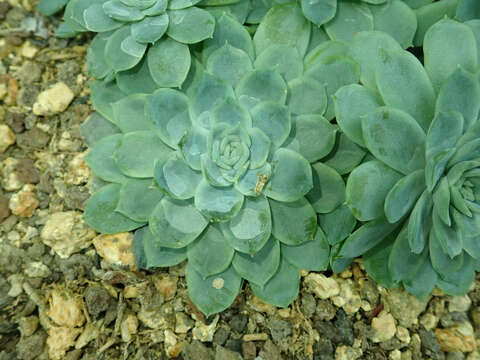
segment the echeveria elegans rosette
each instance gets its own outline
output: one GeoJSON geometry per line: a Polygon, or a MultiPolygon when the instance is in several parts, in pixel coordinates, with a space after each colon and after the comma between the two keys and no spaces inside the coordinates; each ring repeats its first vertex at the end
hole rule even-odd
{"type": "MultiPolygon", "coordinates": [[[[371,42],[383,41],[376,63],[375,82],[368,82],[369,86],[349,85],[342,88],[336,93],[336,114],[339,125],[349,138],[369,150],[374,158],[354,169],[348,178],[346,190],[346,201],[357,219],[366,222],[345,241],[339,255],[349,258],[365,254],[365,267],[378,282],[391,286],[395,283],[402,283],[406,289],[419,297],[426,297],[436,284],[448,294],[460,294],[466,292],[473,278],[476,265],[480,255],[480,123],[478,119],[480,107],[480,87],[476,73],[479,63],[476,39],[469,26],[452,20],[442,20],[429,29],[424,40],[425,67],[411,54],[400,49],[387,48],[388,41],[374,32],[359,35],[371,42]]],[[[360,64],[368,72],[370,67],[360,64]]],[[[372,79],[371,74],[366,74],[366,79],[372,79]]]]}
{"type": "MultiPolygon", "coordinates": [[[[329,265],[329,239],[318,226],[317,214],[328,214],[336,209],[351,223],[355,221],[342,205],[345,198],[345,185],[341,176],[333,167],[317,161],[328,158],[335,165],[338,155],[330,155],[336,144],[337,130],[324,116],[329,106],[326,85],[320,81],[325,74],[319,68],[325,59],[319,56],[307,65],[298,50],[291,46],[272,46],[256,57],[253,43],[247,31],[232,17],[225,15],[217,22],[218,36],[206,42],[201,61],[196,64],[183,90],[160,89],[149,95],[136,94],[123,97],[114,84],[97,89],[93,87],[92,99],[97,109],[117,127],[117,132],[96,141],[86,160],[96,175],[110,184],[99,189],[89,200],[85,213],[85,221],[100,232],[108,233],[135,230],[134,248],[137,264],[143,268],[174,265],[188,258],[187,279],[190,296],[199,309],[208,315],[226,309],[236,297],[243,279],[248,280],[257,296],[273,305],[286,306],[297,297],[301,269],[324,270],[329,265]],[[108,103],[118,96],[118,100],[110,107],[108,103]],[[306,77],[310,72],[320,79],[306,77]]],[[[361,162],[364,152],[358,147],[360,154],[349,164],[361,162]]],[[[348,235],[339,230],[332,243],[348,235]]],[[[325,73],[337,58],[327,60],[325,73]]],[[[327,229],[331,228],[331,219],[324,219],[327,229]]],[[[106,124],[104,132],[113,131],[106,124]]],[[[101,120],[96,116],[88,122],[101,120]]],[[[337,148],[352,145],[347,142],[337,148]]]]}

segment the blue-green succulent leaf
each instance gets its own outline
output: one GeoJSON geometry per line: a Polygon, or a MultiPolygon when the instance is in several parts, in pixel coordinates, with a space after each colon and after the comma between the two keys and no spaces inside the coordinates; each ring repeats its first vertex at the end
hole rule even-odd
{"type": "Polygon", "coordinates": [[[285,104],[287,96],[287,85],[278,71],[269,69],[271,70],[254,70],[241,79],[236,88],[237,97],[241,103],[249,109],[253,108],[258,104],[262,102],[272,101],[278,104],[285,104]]]}
{"type": "Polygon", "coordinates": [[[145,94],[132,94],[112,104],[113,114],[113,122],[120,128],[123,133],[138,131],[152,131],[152,123],[146,118],[144,110],[147,97],[145,94]]]}
{"type": "Polygon", "coordinates": [[[318,162],[312,165],[313,187],[311,191],[307,194],[307,198],[310,202],[317,213],[329,213],[345,202],[345,184],[342,178],[335,170],[320,162],[318,162]]]}
{"type": "Polygon", "coordinates": [[[225,45],[212,52],[207,61],[206,68],[209,73],[225,81],[233,87],[248,73],[253,69],[252,63],[251,59],[247,53],[240,49],[233,47],[229,43],[225,43],[225,45]]]}
{"type": "Polygon", "coordinates": [[[386,239],[365,253],[362,257],[365,269],[370,277],[376,282],[385,287],[390,289],[396,287],[397,283],[394,281],[388,268],[388,264],[389,256],[396,238],[392,236],[388,236],[386,239]]]}
{"type": "Polygon", "coordinates": [[[201,160],[201,155],[205,153],[207,149],[207,138],[208,132],[200,127],[193,126],[190,130],[187,130],[185,135],[182,138],[179,143],[179,147],[182,154],[185,160],[189,165],[192,169],[200,171],[202,169],[201,160]]]}
{"type": "Polygon", "coordinates": [[[323,115],[326,110],[328,102],[325,85],[313,79],[304,77],[300,77],[292,80],[288,83],[289,90],[287,102],[291,113],[296,115],[309,114],[316,114],[323,115]]]}
{"type": "Polygon", "coordinates": [[[258,128],[252,128],[248,130],[252,143],[250,149],[250,169],[257,169],[264,165],[269,155],[271,147],[271,142],[267,135],[263,131],[258,128]]]}
{"type": "Polygon", "coordinates": [[[252,127],[252,120],[247,110],[242,106],[234,98],[229,97],[223,101],[216,106],[212,113],[211,121],[211,125],[222,123],[228,124],[230,126],[234,127],[238,125],[248,129],[252,127]]]}
{"type": "Polygon", "coordinates": [[[85,141],[89,147],[93,147],[98,141],[108,136],[113,135],[120,133],[120,129],[115,125],[97,112],[92,112],[88,117],[80,126],[79,130],[81,135],[85,138],[85,141]]]}
{"type": "Polygon", "coordinates": [[[118,0],[111,0],[103,3],[103,9],[106,14],[110,17],[116,20],[124,22],[130,22],[142,20],[145,16],[139,8],[133,6],[129,6],[125,5],[122,1],[118,0]]]}
{"type": "Polygon", "coordinates": [[[97,79],[102,79],[106,77],[112,71],[110,67],[107,63],[104,55],[105,51],[105,47],[109,38],[103,34],[97,34],[92,41],[87,51],[87,58],[86,58],[88,74],[93,77],[97,79]]]}
{"type": "Polygon", "coordinates": [[[215,19],[208,11],[195,7],[191,7],[185,9],[168,11],[168,14],[170,21],[167,33],[169,37],[179,42],[186,44],[194,44],[211,37],[213,34],[215,26],[215,19]]]}
{"type": "Polygon", "coordinates": [[[147,57],[144,57],[141,62],[131,69],[117,73],[115,76],[116,82],[119,88],[126,94],[136,94],[141,93],[150,94],[154,92],[158,87],[158,86],[153,79],[149,69],[148,64],[147,57]]]}
{"type": "Polygon", "coordinates": [[[156,162],[155,169],[155,179],[161,178],[161,182],[166,186],[163,189],[159,182],[160,187],[172,197],[183,200],[192,198],[195,194],[196,189],[202,178],[201,173],[193,170],[189,166],[183,159],[169,159],[164,162],[156,162]]]}
{"type": "Polygon", "coordinates": [[[463,252],[456,256],[452,258],[445,253],[438,239],[432,230],[429,237],[429,245],[430,257],[432,264],[433,268],[442,276],[448,275],[457,271],[462,267],[464,259],[464,254],[463,252]]]}
{"type": "Polygon", "coordinates": [[[361,163],[367,151],[360,147],[352,141],[342,132],[338,133],[336,142],[330,154],[321,161],[335,170],[341,175],[349,174],[357,165],[361,163]]]}
{"type": "Polygon", "coordinates": [[[346,204],[342,204],[332,211],[328,213],[323,214],[319,214],[318,218],[320,227],[324,231],[330,245],[334,245],[339,243],[346,239],[351,233],[355,227],[357,220],[353,215],[350,209],[346,204]]]}
{"type": "Polygon", "coordinates": [[[83,18],[86,28],[90,31],[100,33],[114,30],[124,25],[124,23],[116,20],[111,17],[107,15],[103,9],[103,4],[100,2],[95,4],[90,5],[83,13],[83,18]]]}
{"type": "Polygon", "coordinates": [[[431,26],[446,17],[450,18],[454,17],[459,0],[443,0],[441,1],[432,2],[423,6],[417,8],[415,11],[417,18],[417,31],[415,35],[414,41],[414,45],[418,47],[423,45],[424,38],[426,33],[431,26]]]}
{"type": "Polygon", "coordinates": [[[116,211],[138,222],[148,222],[150,215],[163,196],[163,195],[158,189],[154,187],[152,179],[131,179],[123,184],[120,192],[119,201],[115,210],[116,211]]]}
{"type": "Polygon", "coordinates": [[[443,250],[446,254],[452,258],[458,255],[462,252],[463,248],[463,242],[459,232],[455,225],[449,226],[442,220],[438,212],[437,206],[433,206],[432,227],[432,232],[439,242],[443,250]]]}
{"type": "Polygon", "coordinates": [[[139,22],[132,24],[132,29],[131,27],[132,35],[138,43],[152,43],[152,44],[161,39],[167,30],[169,23],[169,18],[167,14],[162,14],[160,15],[148,17],[139,22]]]}
{"type": "Polygon", "coordinates": [[[272,169],[270,163],[265,163],[262,167],[255,169],[248,169],[243,176],[239,178],[237,182],[235,183],[235,187],[238,191],[246,196],[252,197],[253,196],[260,196],[262,193],[265,185],[268,180],[271,176],[272,169]]]}
{"type": "Polygon", "coordinates": [[[464,22],[469,20],[478,19],[480,18],[480,5],[477,1],[473,0],[460,0],[457,7],[456,12],[455,18],[460,21],[464,22]]]}
{"type": "Polygon", "coordinates": [[[431,193],[425,190],[416,203],[409,218],[408,227],[408,238],[411,251],[417,254],[422,252],[427,242],[431,226],[431,218],[433,203],[431,193]]]}
{"type": "Polygon", "coordinates": [[[291,121],[290,114],[287,107],[274,102],[261,102],[251,110],[252,120],[252,126],[258,128],[268,136],[272,143],[274,148],[277,148],[281,146],[289,136],[291,128],[291,121]]]}
{"type": "Polygon", "coordinates": [[[187,8],[195,5],[201,1],[202,0],[170,0],[168,4],[168,9],[175,10],[187,8]]]}
{"type": "Polygon", "coordinates": [[[111,104],[125,97],[125,93],[123,93],[120,89],[114,82],[108,83],[101,81],[94,81],[90,83],[91,96],[91,100],[94,107],[99,113],[109,120],[113,122],[114,117],[113,114],[113,110],[111,104]]]}
{"type": "Polygon", "coordinates": [[[116,71],[122,71],[130,69],[139,63],[146,51],[147,47],[145,44],[141,44],[135,41],[131,34],[131,26],[123,26],[115,31],[109,38],[105,47],[105,60],[110,67],[116,71]]]}
{"type": "Polygon", "coordinates": [[[202,180],[196,189],[195,198],[195,207],[205,216],[214,221],[225,221],[230,220],[238,214],[244,202],[244,196],[232,187],[228,188],[215,187],[209,184],[206,180],[202,180]]]}
{"type": "Polygon", "coordinates": [[[337,4],[337,10],[334,18],[324,25],[326,32],[332,40],[338,40],[351,41],[357,32],[362,31],[369,31],[374,30],[374,23],[372,13],[367,5],[360,3],[338,1],[337,4]]]}
{"type": "Polygon", "coordinates": [[[307,19],[318,26],[322,25],[329,22],[335,16],[337,9],[337,0],[320,0],[316,1],[306,0],[301,0],[301,5],[303,13],[307,19]]]}
{"type": "Polygon", "coordinates": [[[296,47],[289,45],[272,45],[262,52],[255,60],[255,68],[260,70],[267,69],[275,69],[281,74],[286,81],[289,81],[298,77],[303,73],[303,62],[296,47]]]}

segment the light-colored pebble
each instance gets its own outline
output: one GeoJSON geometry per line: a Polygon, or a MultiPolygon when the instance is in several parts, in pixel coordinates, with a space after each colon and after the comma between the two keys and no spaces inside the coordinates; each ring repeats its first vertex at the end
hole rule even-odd
{"type": "Polygon", "coordinates": [[[50,359],[55,360],[61,360],[65,358],[66,353],[75,343],[76,338],[77,338],[83,330],[79,328],[61,327],[52,326],[47,330],[48,336],[47,340],[48,352],[50,359]]]}
{"type": "Polygon", "coordinates": [[[215,332],[217,324],[219,320],[219,315],[216,315],[213,321],[208,325],[207,325],[201,321],[196,321],[195,327],[194,327],[192,331],[193,337],[194,340],[198,340],[202,342],[212,341],[213,340],[213,336],[215,332]]]}
{"type": "Polygon", "coordinates": [[[452,352],[457,351],[466,352],[470,352],[476,349],[476,343],[474,334],[474,330],[472,326],[469,322],[463,322],[444,329],[438,328],[434,330],[435,334],[440,346],[443,351],[452,352]]]}
{"type": "Polygon", "coordinates": [[[16,170],[16,168],[19,162],[17,159],[9,157],[4,160],[1,164],[2,171],[2,175],[0,179],[2,183],[2,187],[7,191],[15,191],[21,189],[24,183],[19,180],[16,170]]]}
{"type": "Polygon", "coordinates": [[[83,310],[85,306],[81,297],[73,294],[69,291],[63,288],[57,287],[50,292],[49,297],[49,308],[47,311],[47,315],[58,325],[72,328],[82,326],[85,321],[83,310]]]}
{"type": "Polygon", "coordinates": [[[124,342],[128,342],[132,341],[133,337],[133,335],[137,333],[138,327],[138,320],[134,313],[128,313],[124,318],[121,324],[121,335],[122,339],[124,342]]]}
{"type": "Polygon", "coordinates": [[[70,88],[66,84],[62,82],[58,82],[48,89],[44,91],[39,94],[37,100],[33,106],[33,111],[35,115],[40,116],[49,116],[57,114],[65,111],[68,106],[74,98],[74,94],[70,88]]]}
{"type": "Polygon", "coordinates": [[[91,322],[90,322],[88,323],[87,323],[81,334],[77,339],[75,345],[75,349],[80,349],[88,345],[89,342],[97,338],[100,334],[100,333],[99,329],[97,325],[91,322]]]}
{"type": "Polygon", "coordinates": [[[372,341],[377,343],[386,341],[392,338],[395,334],[396,330],[395,321],[392,315],[383,310],[377,317],[373,318],[371,323],[373,332],[371,338],[372,341]]]}
{"type": "Polygon", "coordinates": [[[24,271],[27,276],[35,278],[44,278],[48,277],[51,273],[50,269],[44,264],[43,263],[39,261],[40,262],[29,262],[26,266],[25,270],[24,271]]]}
{"type": "Polygon", "coordinates": [[[319,298],[323,299],[327,299],[335,296],[340,293],[340,287],[336,280],[332,277],[327,277],[322,274],[315,273],[311,273],[305,277],[304,283],[309,291],[315,293],[319,298]]]}
{"type": "Polygon", "coordinates": [[[426,313],[420,317],[420,323],[426,330],[430,330],[434,329],[437,325],[439,320],[437,316],[436,316],[431,313],[426,313]]]}
{"type": "Polygon", "coordinates": [[[61,258],[65,259],[69,257],[74,253],[88,247],[91,243],[96,234],[95,231],[88,227],[83,220],[81,213],[71,211],[66,212],[59,212],[50,214],[46,220],[45,225],[41,232],[41,238],[43,243],[51,247],[61,258]]]}
{"type": "Polygon", "coordinates": [[[100,256],[106,261],[111,264],[133,268],[135,264],[134,256],[132,250],[132,246],[133,234],[127,232],[111,235],[100,235],[94,238],[93,241],[94,246],[100,256]]]}
{"type": "Polygon", "coordinates": [[[362,350],[359,348],[355,348],[343,345],[336,348],[335,356],[335,360],[353,360],[360,359],[363,354],[362,350]]]}
{"type": "Polygon", "coordinates": [[[20,274],[13,274],[8,277],[8,280],[11,286],[9,292],[6,294],[11,297],[16,297],[20,295],[23,291],[23,288],[24,276],[20,274]]]}
{"type": "Polygon", "coordinates": [[[409,344],[411,340],[409,332],[406,328],[402,326],[398,326],[397,329],[395,336],[401,341],[406,344],[409,344]]]}
{"type": "Polygon", "coordinates": [[[19,321],[18,323],[20,332],[22,336],[23,337],[27,337],[32,335],[37,329],[39,324],[39,320],[37,316],[29,316],[27,317],[22,317],[19,321]]]}
{"type": "Polygon", "coordinates": [[[15,135],[11,129],[6,125],[1,124],[3,125],[0,125],[0,153],[4,153],[11,144],[12,146],[15,142],[15,135]]]}
{"type": "Polygon", "coordinates": [[[448,301],[448,311],[451,312],[464,312],[468,311],[472,303],[472,302],[468,295],[466,294],[462,296],[452,296],[448,301]]]}
{"type": "Polygon", "coordinates": [[[362,303],[360,295],[356,287],[354,282],[350,279],[340,281],[340,291],[338,296],[332,297],[332,302],[338,307],[343,308],[347,315],[351,315],[356,313],[360,308],[362,303]]]}
{"type": "Polygon", "coordinates": [[[389,353],[389,360],[401,360],[401,351],[397,349],[395,349],[389,353]]]}
{"type": "Polygon", "coordinates": [[[175,332],[179,334],[186,334],[193,326],[193,320],[192,320],[185,314],[180,312],[175,314],[176,319],[175,328],[175,332]]]}
{"type": "Polygon", "coordinates": [[[39,206],[39,202],[34,193],[35,186],[30,184],[26,184],[18,193],[13,194],[9,202],[9,207],[13,214],[21,217],[28,218],[32,216],[35,210],[39,206]]]}

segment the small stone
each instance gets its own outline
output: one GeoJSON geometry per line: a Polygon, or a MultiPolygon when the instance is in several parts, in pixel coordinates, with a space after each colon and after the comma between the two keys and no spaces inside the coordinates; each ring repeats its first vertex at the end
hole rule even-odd
{"type": "Polygon", "coordinates": [[[33,106],[33,111],[35,115],[42,116],[49,116],[57,114],[65,111],[68,106],[74,98],[74,94],[66,84],[62,82],[60,82],[53,85],[53,86],[39,94],[37,100],[33,106]]]}
{"type": "Polygon", "coordinates": [[[0,154],[5,152],[9,146],[14,144],[15,142],[15,135],[11,129],[6,125],[0,125],[0,154]]]}
{"type": "Polygon", "coordinates": [[[459,351],[464,352],[470,352],[476,350],[476,343],[473,328],[469,322],[463,322],[454,326],[444,329],[439,328],[435,329],[435,335],[439,343],[442,350],[449,352],[459,351]]]}
{"type": "Polygon", "coordinates": [[[470,307],[472,303],[471,298],[466,294],[462,296],[453,296],[449,299],[448,310],[450,312],[467,312],[470,307]]]}
{"type": "Polygon", "coordinates": [[[300,309],[303,314],[306,318],[311,318],[315,312],[316,310],[316,305],[317,305],[314,297],[310,294],[304,294],[301,299],[301,302],[300,309]]]}
{"type": "Polygon", "coordinates": [[[75,345],[75,339],[79,336],[83,329],[78,328],[62,327],[57,327],[53,326],[48,329],[48,339],[47,337],[48,352],[51,360],[63,360],[68,349],[75,345]]]}
{"type": "Polygon", "coordinates": [[[124,318],[121,324],[121,333],[122,339],[124,342],[128,342],[132,341],[132,335],[136,334],[138,329],[138,320],[134,313],[128,313],[124,318]]]}
{"type": "Polygon", "coordinates": [[[225,348],[219,345],[217,345],[216,350],[215,360],[242,360],[242,356],[237,352],[232,351],[225,348]]]}
{"type": "Polygon", "coordinates": [[[15,167],[15,171],[19,181],[25,184],[37,184],[40,179],[38,170],[35,168],[34,163],[31,159],[26,158],[17,159],[19,160],[15,167]]]}
{"type": "Polygon", "coordinates": [[[389,354],[389,360],[401,360],[402,355],[400,350],[397,349],[392,351],[389,354]]]}
{"type": "Polygon", "coordinates": [[[321,299],[327,299],[337,295],[340,293],[340,287],[336,280],[332,277],[328,278],[322,274],[315,273],[311,273],[305,277],[304,283],[309,291],[314,293],[321,299]]]}
{"type": "Polygon", "coordinates": [[[480,307],[476,307],[472,309],[471,314],[472,319],[476,330],[480,330],[480,307]]]}
{"type": "Polygon", "coordinates": [[[480,353],[476,352],[478,351],[474,351],[472,352],[467,356],[466,360],[480,360],[480,353]]]}
{"type": "Polygon", "coordinates": [[[135,267],[135,262],[132,250],[132,246],[133,234],[127,232],[111,235],[99,235],[93,239],[93,244],[99,255],[106,261],[111,264],[133,268],[135,267]]]}
{"type": "Polygon", "coordinates": [[[26,266],[25,270],[25,274],[30,277],[35,278],[44,278],[48,277],[51,273],[50,269],[45,265],[41,262],[29,262],[26,266]]]}
{"type": "Polygon", "coordinates": [[[431,313],[427,313],[423,315],[422,315],[420,319],[420,323],[427,331],[430,330],[434,329],[437,325],[439,320],[438,317],[437,317],[431,313]]]}
{"type": "Polygon", "coordinates": [[[0,223],[2,222],[10,216],[11,212],[9,208],[9,200],[6,198],[2,196],[0,196],[0,223]]]}
{"type": "Polygon", "coordinates": [[[203,344],[199,341],[194,341],[191,343],[186,345],[182,350],[182,354],[185,360],[214,360],[213,350],[208,348],[203,344]]]}
{"type": "Polygon", "coordinates": [[[137,313],[138,318],[143,324],[151,329],[163,329],[167,326],[167,321],[164,315],[163,315],[158,311],[149,311],[142,307],[138,314],[137,313]]]}
{"type": "Polygon", "coordinates": [[[409,332],[406,328],[402,326],[398,326],[397,329],[395,336],[401,341],[406,344],[409,344],[411,340],[409,332]]]}
{"type": "Polygon", "coordinates": [[[281,355],[281,353],[277,346],[270,340],[269,340],[265,342],[265,343],[262,350],[260,351],[259,355],[262,359],[267,360],[281,360],[283,359],[281,355]]]}
{"type": "Polygon", "coordinates": [[[358,359],[362,356],[363,352],[360,348],[355,348],[343,345],[344,346],[341,346],[337,347],[335,354],[335,360],[354,360],[358,359]]]}
{"type": "Polygon", "coordinates": [[[186,334],[193,326],[193,320],[189,318],[186,314],[179,312],[178,311],[175,315],[176,320],[175,327],[175,332],[179,334],[186,334]]]}
{"type": "Polygon", "coordinates": [[[13,274],[8,277],[8,281],[9,281],[11,287],[7,295],[11,297],[16,297],[20,295],[23,291],[23,285],[24,279],[23,275],[19,274],[13,274]]]}
{"type": "Polygon", "coordinates": [[[31,360],[35,359],[40,356],[43,351],[44,346],[46,338],[45,332],[41,331],[33,335],[28,337],[24,337],[17,343],[16,347],[17,355],[18,359],[25,360],[31,360]]]}
{"type": "Polygon", "coordinates": [[[38,48],[34,46],[29,40],[25,41],[21,49],[21,55],[26,58],[31,59],[33,59],[39,50],[38,48]]]}
{"type": "Polygon", "coordinates": [[[176,335],[170,330],[165,330],[164,333],[164,341],[165,351],[166,353],[168,358],[174,358],[178,356],[179,354],[178,348],[176,346],[178,341],[176,335]]]}
{"type": "Polygon", "coordinates": [[[397,289],[393,289],[383,294],[383,300],[385,308],[392,314],[394,318],[398,320],[399,324],[407,328],[408,328],[417,323],[419,314],[425,310],[427,304],[427,300],[423,301],[420,301],[401,288],[397,289]]]}
{"type": "Polygon", "coordinates": [[[16,141],[17,145],[23,149],[28,150],[35,149],[39,150],[43,148],[47,145],[50,140],[50,136],[38,126],[36,126],[21,134],[17,135],[17,139],[16,141]]]}
{"type": "Polygon", "coordinates": [[[69,171],[65,174],[64,179],[65,183],[69,185],[79,185],[87,183],[91,175],[91,171],[85,161],[86,153],[81,153],[76,155],[75,155],[73,159],[68,163],[69,171]]]}
{"type": "Polygon", "coordinates": [[[39,202],[34,193],[35,188],[33,185],[27,184],[17,193],[12,195],[9,202],[9,207],[13,214],[19,216],[26,218],[31,217],[38,206],[39,202]]]}
{"type": "Polygon", "coordinates": [[[244,359],[247,360],[254,360],[256,356],[256,347],[254,342],[245,342],[245,340],[242,344],[242,354],[244,359]]]}
{"type": "Polygon", "coordinates": [[[271,314],[270,315],[275,313],[275,307],[260,300],[260,299],[255,296],[254,296],[246,302],[250,305],[252,309],[258,312],[262,312],[264,313],[271,314]]]}
{"type": "Polygon", "coordinates": [[[201,321],[197,321],[192,331],[193,337],[194,340],[198,340],[204,342],[208,342],[206,341],[212,342],[213,338],[217,324],[219,320],[219,316],[217,315],[216,315],[212,322],[208,325],[205,324],[201,321]]]}
{"type": "Polygon", "coordinates": [[[355,314],[360,309],[361,303],[361,298],[359,293],[356,289],[355,284],[350,278],[346,280],[341,282],[339,295],[331,298],[333,302],[337,307],[341,307],[349,315],[355,314]]]}
{"type": "Polygon", "coordinates": [[[248,320],[248,316],[243,314],[235,314],[229,322],[229,324],[232,330],[236,332],[241,333],[243,332],[247,324],[248,320]]]}
{"type": "Polygon", "coordinates": [[[177,284],[178,278],[172,276],[166,275],[168,276],[163,277],[160,279],[154,281],[156,287],[159,291],[164,297],[165,300],[171,300],[175,296],[177,289],[177,284]]]}
{"type": "Polygon", "coordinates": [[[16,171],[16,167],[20,161],[13,158],[6,158],[2,163],[2,175],[1,179],[2,183],[2,187],[7,191],[15,191],[21,189],[24,184],[20,180],[16,171]]]}
{"type": "Polygon", "coordinates": [[[444,354],[442,351],[435,335],[432,331],[427,331],[420,329],[418,334],[413,334],[412,339],[412,348],[416,350],[416,352],[422,351],[424,355],[430,358],[440,360],[444,359],[444,354]],[[420,347],[420,349],[417,348],[420,347]]]}
{"type": "Polygon", "coordinates": [[[58,325],[72,328],[82,326],[85,321],[85,317],[83,311],[84,304],[82,298],[76,296],[69,291],[58,287],[50,292],[49,303],[49,308],[47,311],[47,315],[58,325]]]}
{"type": "Polygon", "coordinates": [[[325,321],[329,321],[335,317],[336,313],[336,308],[332,305],[330,301],[326,300],[319,300],[317,304],[315,312],[319,320],[325,321]]]}
{"type": "Polygon", "coordinates": [[[26,317],[22,317],[19,321],[19,330],[22,336],[23,337],[27,337],[32,335],[37,329],[39,324],[39,320],[37,316],[30,316],[26,317]]]}
{"type": "Polygon", "coordinates": [[[124,297],[127,299],[132,299],[137,298],[139,297],[139,293],[138,288],[134,285],[126,285],[124,289],[124,297]]]}
{"type": "Polygon", "coordinates": [[[43,243],[49,246],[58,254],[60,258],[65,259],[69,258],[72,254],[90,246],[91,243],[96,234],[94,230],[90,229],[83,220],[81,213],[70,211],[68,212],[59,212],[49,215],[41,232],[41,238],[43,243]]]}
{"type": "Polygon", "coordinates": [[[95,339],[100,335],[100,331],[96,324],[90,322],[88,323],[87,323],[81,334],[77,339],[75,345],[75,349],[80,349],[88,345],[89,342],[95,339]]]}
{"type": "Polygon", "coordinates": [[[372,336],[370,337],[372,341],[377,343],[386,341],[392,338],[395,334],[396,330],[395,321],[392,315],[383,310],[378,316],[372,319],[372,329],[374,330],[372,336]]]}
{"type": "Polygon", "coordinates": [[[109,293],[103,286],[94,285],[87,288],[85,292],[85,301],[87,308],[89,314],[96,318],[101,313],[107,310],[112,302],[112,298],[109,293]]]}
{"type": "Polygon", "coordinates": [[[289,321],[277,319],[271,319],[268,324],[268,327],[271,333],[272,338],[274,342],[277,342],[291,335],[293,330],[292,325],[289,321]]]}

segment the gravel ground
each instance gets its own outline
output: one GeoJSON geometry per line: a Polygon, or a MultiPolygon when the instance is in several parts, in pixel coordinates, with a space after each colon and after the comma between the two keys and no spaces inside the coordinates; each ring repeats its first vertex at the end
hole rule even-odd
{"type": "Polygon", "coordinates": [[[206,320],[189,301],[184,276],[185,264],[151,273],[136,271],[130,247],[132,236],[127,233],[110,236],[98,235],[83,223],[81,216],[89,191],[90,172],[83,161],[87,149],[78,128],[91,111],[85,66],[85,54],[90,37],[86,36],[67,41],[54,38],[52,34],[57,19],[44,19],[32,11],[34,0],[0,1],[0,360],[66,359],[189,359],[193,360],[360,359],[379,359],[402,360],[417,359],[478,360],[480,355],[476,350],[480,332],[480,277],[476,280],[467,296],[451,297],[437,291],[425,302],[419,302],[400,289],[386,291],[367,277],[359,260],[340,275],[303,272],[301,292],[296,302],[287,309],[278,309],[259,301],[246,286],[231,308],[206,320]]]}

